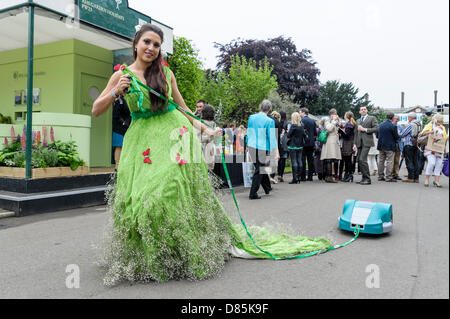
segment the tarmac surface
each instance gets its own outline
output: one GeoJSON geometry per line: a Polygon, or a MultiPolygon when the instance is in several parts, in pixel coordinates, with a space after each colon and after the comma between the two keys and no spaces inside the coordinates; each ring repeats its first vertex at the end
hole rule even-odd
{"type": "MultiPolygon", "coordinates": [[[[317,180],[289,186],[289,174],[286,182],[273,185],[274,191],[268,196],[260,189],[262,199],[250,201],[248,197],[248,189],[237,188],[237,197],[243,217],[247,225],[284,224],[295,232],[309,237],[324,236],[336,244],[346,243],[354,234],[337,229],[337,218],[341,215],[345,200],[350,199],[389,203],[393,205],[394,226],[392,233],[381,235],[361,235],[356,241],[346,247],[313,257],[297,260],[284,261],[231,259],[218,277],[196,282],[184,280],[161,283],[133,283],[125,282],[113,287],[103,286],[103,271],[96,263],[101,253],[100,246],[110,214],[105,206],[94,207],[21,217],[0,218],[0,298],[102,298],[207,299],[376,299],[449,298],[449,179],[441,176],[442,189],[423,186],[423,175],[420,184],[378,182],[374,177],[372,186],[364,186],[353,183],[327,184],[317,180]],[[80,288],[68,288],[65,282],[74,269],[67,265],[75,265],[79,268],[80,288]]],[[[229,192],[222,199],[232,221],[238,223],[239,219],[229,192]]],[[[361,177],[355,176],[355,183],[361,177]]]]}

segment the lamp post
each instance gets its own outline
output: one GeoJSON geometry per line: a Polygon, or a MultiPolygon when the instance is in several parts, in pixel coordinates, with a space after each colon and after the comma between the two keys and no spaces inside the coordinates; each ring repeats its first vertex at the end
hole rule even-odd
{"type": "Polygon", "coordinates": [[[31,161],[32,157],[32,116],[33,94],[33,70],[34,48],[34,4],[32,0],[28,0],[28,55],[27,78],[27,119],[26,142],[26,163],[25,167],[26,171],[26,179],[31,179],[32,173],[31,161]]]}

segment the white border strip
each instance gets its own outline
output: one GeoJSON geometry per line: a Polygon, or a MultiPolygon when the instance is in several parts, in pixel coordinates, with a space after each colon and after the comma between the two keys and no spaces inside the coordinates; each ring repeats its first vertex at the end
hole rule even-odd
{"type": "Polygon", "coordinates": [[[97,187],[93,188],[77,190],[73,191],[67,191],[55,193],[47,194],[33,195],[23,196],[1,195],[0,193],[0,199],[10,200],[19,202],[20,201],[27,201],[39,199],[53,198],[57,197],[75,195],[90,193],[94,192],[105,191],[107,187],[105,186],[100,186],[102,187],[97,187]]]}

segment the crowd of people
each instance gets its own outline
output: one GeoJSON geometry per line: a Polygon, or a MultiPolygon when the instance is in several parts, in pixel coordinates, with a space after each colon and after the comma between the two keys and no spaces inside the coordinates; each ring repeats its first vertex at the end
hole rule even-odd
{"type": "MultiPolygon", "coordinates": [[[[449,154],[426,150],[427,135],[433,134],[448,139],[441,114],[436,114],[424,129],[414,112],[408,113],[408,124],[398,125],[399,117],[392,113],[387,114],[385,121],[378,123],[377,118],[368,114],[368,109],[365,105],[359,108],[360,118],[356,119],[351,111],[346,112],[342,119],[334,108],[330,110],[328,116],[317,121],[311,118],[307,107],[290,114],[290,121],[285,111],[273,111],[270,101],[264,100],[260,106],[260,112],[249,117],[247,128],[242,125],[236,128],[236,124],[224,125],[226,145],[236,154],[247,152],[255,167],[249,199],[259,199],[257,192],[261,185],[267,195],[271,192],[272,184],[283,182],[287,159],[290,158],[292,170],[292,178],[288,184],[298,184],[302,182],[313,181],[313,176],[326,183],[353,182],[355,175],[361,175],[361,179],[356,182],[361,185],[372,185],[372,178],[391,183],[399,181],[407,183],[418,183],[427,161],[424,186],[430,186],[430,177],[434,175],[433,186],[442,187],[439,181],[442,169],[444,157],[449,154]],[[402,163],[406,162],[407,176],[400,178],[399,174],[402,163]],[[277,161],[277,167],[268,168],[270,160],[277,161]]],[[[196,114],[205,120],[214,121],[214,108],[201,99],[197,104],[196,114]]]]}

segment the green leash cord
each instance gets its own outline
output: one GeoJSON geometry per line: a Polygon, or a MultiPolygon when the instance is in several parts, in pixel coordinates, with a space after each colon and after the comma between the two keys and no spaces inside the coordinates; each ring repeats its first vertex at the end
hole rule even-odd
{"type": "MultiPolygon", "coordinates": [[[[276,257],[269,252],[264,250],[257,245],[249,232],[247,227],[242,217],[237,201],[227,168],[225,161],[224,153],[222,150],[221,160],[222,158],[222,164],[231,193],[241,221],[248,236],[252,242],[255,247],[260,251],[268,256],[274,260],[285,260],[300,259],[305,258],[340,248],[347,246],[358,238],[360,230],[360,226],[357,226],[354,231],[354,237],[349,241],[341,245],[335,245],[328,248],[311,252],[304,254],[294,256],[282,257],[276,257]]],[[[173,105],[177,109],[183,113],[199,121],[204,124],[209,128],[215,129],[209,125],[199,118],[184,108],[169,100],[168,102],[173,105]]],[[[137,83],[141,85],[145,88],[151,93],[157,96],[163,100],[167,102],[167,98],[141,82],[133,76],[132,76],[134,84],[137,83]]],[[[132,92],[140,92],[142,93],[138,85],[132,92]]],[[[223,136],[225,136],[225,130],[223,129],[223,136]]]]}

